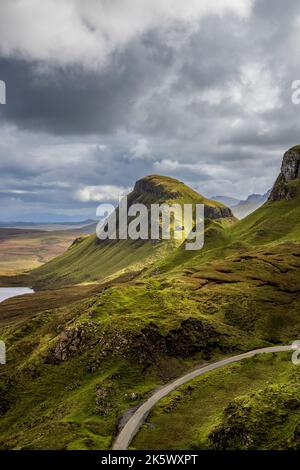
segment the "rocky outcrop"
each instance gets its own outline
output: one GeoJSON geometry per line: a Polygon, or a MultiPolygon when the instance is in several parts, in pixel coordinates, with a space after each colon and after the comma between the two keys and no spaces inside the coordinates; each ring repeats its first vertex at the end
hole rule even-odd
{"type": "Polygon", "coordinates": [[[0,417],[4,415],[9,409],[9,403],[5,398],[0,395],[0,417]]]}
{"type": "Polygon", "coordinates": [[[296,179],[300,179],[300,146],[296,146],[291,149],[285,153],[283,160],[282,166],[282,170],[281,171],[284,177],[285,181],[288,181],[296,179]]]}
{"type": "Polygon", "coordinates": [[[166,335],[162,335],[157,325],[151,323],[141,331],[141,334],[134,338],[131,351],[139,363],[153,362],[157,357],[162,356],[179,357],[184,358],[199,352],[203,352],[203,357],[209,358],[212,352],[217,349],[224,351],[229,349],[225,338],[220,335],[211,325],[200,320],[190,318],[182,321],[180,325],[175,329],[170,330],[166,335]]]}
{"type": "Polygon", "coordinates": [[[51,352],[51,358],[53,360],[48,362],[60,362],[64,361],[71,356],[82,349],[85,334],[85,330],[77,327],[73,329],[65,329],[61,334],[58,342],[55,347],[51,352]]]}
{"type": "Polygon", "coordinates": [[[213,206],[205,205],[204,212],[205,217],[210,219],[215,220],[223,218],[232,218],[234,217],[232,212],[231,209],[225,206],[223,207],[217,207],[213,206]]]}
{"type": "MultiPolygon", "coordinates": [[[[183,183],[171,177],[163,177],[159,175],[151,175],[138,180],[135,184],[133,192],[129,196],[128,200],[129,204],[135,203],[139,196],[147,194],[151,196],[154,202],[173,200],[181,198],[184,200],[187,191],[194,191],[189,188],[183,183]]],[[[233,218],[234,216],[230,208],[223,206],[215,205],[211,204],[205,204],[205,217],[214,220],[224,218],[233,218]]],[[[200,194],[193,192],[195,200],[203,198],[204,203],[206,200],[200,194]]]]}
{"type": "Polygon", "coordinates": [[[298,384],[290,382],[288,389],[285,385],[272,384],[262,389],[255,389],[253,393],[248,394],[236,398],[226,406],[218,425],[214,428],[208,436],[209,449],[214,450],[259,450],[272,448],[281,449],[299,449],[299,427],[293,428],[293,422],[299,422],[300,400],[298,394],[298,384]],[[276,441],[276,447],[273,446],[276,441]]]}
{"type": "Polygon", "coordinates": [[[285,153],[282,164],[281,171],[276,181],[271,193],[269,197],[269,201],[276,201],[286,199],[286,200],[293,199],[297,194],[297,188],[289,183],[292,181],[299,179],[300,181],[300,145],[299,145],[292,148],[285,153]]]}
{"type": "Polygon", "coordinates": [[[135,184],[133,192],[134,195],[140,195],[146,193],[150,194],[154,196],[159,199],[163,198],[168,199],[175,199],[180,197],[180,192],[176,190],[167,187],[165,183],[170,182],[174,184],[182,185],[184,184],[172,178],[166,177],[161,177],[158,175],[150,175],[152,176],[145,177],[137,181],[135,184]]]}

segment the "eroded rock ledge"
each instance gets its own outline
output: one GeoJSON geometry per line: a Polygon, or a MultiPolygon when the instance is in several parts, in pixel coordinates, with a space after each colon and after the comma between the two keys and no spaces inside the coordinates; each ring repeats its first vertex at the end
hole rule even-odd
{"type": "Polygon", "coordinates": [[[269,201],[276,201],[285,199],[288,200],[292,199],[297,196],[297,188],[289,183],[296,180],[300,180],[300,145],[299,145],[292,148],[285,153],[282,164],[281,171],[276,181],[269,198],[269,201]]]}

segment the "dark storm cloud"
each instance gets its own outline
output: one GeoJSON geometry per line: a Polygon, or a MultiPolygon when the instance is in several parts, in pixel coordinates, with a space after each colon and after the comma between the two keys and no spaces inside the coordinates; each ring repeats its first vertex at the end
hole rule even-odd
{"type": "MultiPolygon", "coordinates": [[[[8,53],[0,53],[0,78],[7,83],[7,105],[0,107],[0,165],[1,199],[15,201],[15,207],[34,207],[93,210],[96,194],[106,194],[108,184],[120,189],[132,187],[135,180],[147,174],[157,172],[181,178],[204,194],[226,193],[240,198],[251,192],[264,192],[271,186],[279,168],[283,151],[300,140],[300,108],[291,103],[291,82],[300,78],[299,57],[298,53],[300,6],[296,0],[255,0],[249,13],[239,14],[238,5],[252,2],[232,2],[236,7],[199,14],[197,1],[192,4],[195,14],[192,23],[180,14],[166,21],[164,16],[146,14],[126,21],[132,22],[132,30],[124,27],[124,12],[114,20],[120,23],[121,34],[116,30],[113,46],[102,35],[99,44],[93,42],[99,25],[89,31],[79,25],[81,40],[72,29],[78,49],[57,48],[55,57],[45,38],[41,38],[41,44],[25,43],[26,52],[22,53],[22,24],[16,34],[4,36],[8,53]],[[94,62],[98,56],[99,46],[100,64],[94,62]]],[[[163,0],[156,8],[171,4],[163,0]]]]}
{"type": "Polygon", "coordinates": [[[109,64],[102,70],[85,69],[79,66],[50,69],[36,62],[11,59],[0,59],[1,78],[7,83],[7,94],[8,106],[1,108],[3,117],[8,121],[16,124],[21,128],[37,131],[45,131],[61,135],[72,134],[88,134],[99,133],[104,134],[111,133],[119,128],[130,129],[134,122],[130,122],[132,108],[149,87],[156,85],[167,70],[169,65],[172,61],[172,49],[166,46],[161,48],[154,35],[149,33],[139,41],[135,41],[121,53],[116,52],[111,56],[109,64]]]}

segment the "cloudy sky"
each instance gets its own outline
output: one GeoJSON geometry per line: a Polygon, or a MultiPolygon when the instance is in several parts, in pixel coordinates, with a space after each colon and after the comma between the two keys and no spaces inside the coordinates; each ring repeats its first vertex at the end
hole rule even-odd
{"type": "Polygon", "coordinates": [[[94,216],[97,203],[114,199],[132,187],[135,181],[146,174],[158,173],[179,178],[207,196],[226,195],[241,198],[251,193],[262,193],[270,188],[279,170],[283,151],[300,141],[300,107],[291,103],[292,82],[300,78],[299,53],[300,27],[300,4],[297,0],[141,0],[0,0],[0,79],[6,82],[8,104],[0,106],[0,220],[77,219],[94,216]]]}

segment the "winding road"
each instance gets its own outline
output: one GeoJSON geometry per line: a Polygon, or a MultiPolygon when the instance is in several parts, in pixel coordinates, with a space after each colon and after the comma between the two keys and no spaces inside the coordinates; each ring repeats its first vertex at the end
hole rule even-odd
{"type": "Polygon", "coordinates": [[[274,353],[290,351],[297,349],[292,344],[287,346],[277,346],[258,349],[227,358],[205,366],[200,367],[170,383],[157,391],[145,402],[138,408],[122,429],[116,439],[113,446],[113,450],[126,450],[137,432],[151,410],[157,402],[180,386],[199,376],[211,371],[235,362],[261,354],[268,353],[274,353]]]}

